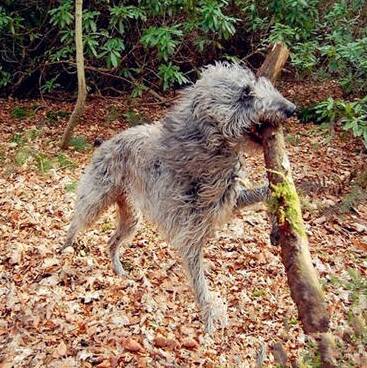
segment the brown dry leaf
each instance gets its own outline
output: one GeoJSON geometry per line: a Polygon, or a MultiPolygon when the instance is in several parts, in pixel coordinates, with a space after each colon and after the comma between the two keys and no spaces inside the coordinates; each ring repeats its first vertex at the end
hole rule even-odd
{"type": "Polygon", "coordinates": [[[141,357],[137,359],[137,368],[146,368],[148,367],[146,358],[142,357],[141,357]]]}
{"type": "Polygon", "coordinates": [[[266,262],[266,258],[264,254],[261,252],[256,255],[257,260],[261,265],[261,263],[265,263],[266,262]]]}
{"type": "Polygon", "coordinates": [[[187,349],[192,350],[196,350],[199,346],[198,342],[195,340],[191,338],[187,338],[182,341],[182,346],[187,349]]]}
{"type": "Polygon", "coordinates": [[[76,368],[77,366],[75,359],[71,357],[69,357],[62,360],[53,361],[50,366],[50,367],[57,368],[76,368]]]}
{"type": "Polygon", "coordinates": [[[0,362],[0,368],[12,368],[14,367],[13,362],[9,361],[10,360],[6,360],[2,362],[0,362]]]}
{"type": "Polygon", "coordinates": [[[106,359],[104,360],[96,366],[99,368],[111,368],[112,366],[112,365],[109,359],[106,359]]]}
{"type": "Polygon", "coordinates": [[[65,355],[66,355],[67,351],[67,347],[63,340],[59,343],[59,344],[54,351],[52,355],[55,358],[59,358],[65,355]]]}
{"type": "Polygon", "coordinates": [[[24,247],[20,244],[16,244],[11,247],[9,263],[10,264],[13,266],[17,264],[20,264],[22,259],[23,253],[23,249],[24,247]]]}
{"type": "Polygon", "coordinates": [[[167,346],[167,341],[163,336],[159,335],[154,339],[154,345],[159,348],[163,348],[167,346]]]}
{"type": "Polygon", "coordinates": [[[352,241],[353,244],[356,248],[364,251],[367,252],[367,237],[359,238],[359,237],[357,238],[353,238],[352,241]]]}
{"type": "Polygon", "coordinates": [[[123,338],[121,342],[121,345],[128,351],[135,353],[139,353],[144,352],[144,349],[141,344],[132,338],[123,338]]]}
{"type": "Polygon", "coordinates": [[[173,350],[178,347],[179,343],[173,339],[168,339],[164,337],[161,335],[157,335],[155,339],[154,340],[154,346],[160,348],[166,348],[169,350],[173,350]]]}

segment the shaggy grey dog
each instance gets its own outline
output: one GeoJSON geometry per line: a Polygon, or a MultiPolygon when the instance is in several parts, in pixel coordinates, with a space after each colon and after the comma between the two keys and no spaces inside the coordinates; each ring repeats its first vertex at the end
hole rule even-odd
{"type": "Polygon", "coordinates": [[[192,86],[186,89],[176,107],[158,124],[133,127],[105,142],[96,150],[91,163],[80,181],[75,212],[64,247],[71,246],[76,235],[79,231],[93,224],[101,213],[113,204],[117,204],[119,219],[117,228],[108,243],[114,271],[120,275],[124,274],[119,253],[119,243],[126,243],[133,235],[138,224],[141,213],[155,224],[165,237],[181,254],[198,303],[202,311],[206,331],[210,333],[215,328],[215,322],[225,323],[226,315],[209,290],[203,267],[203,246],[213,234],[214,229],[228,221],[235,208],[251,204],[264,199],[267,194],[267,187],[246,191],[240,182],[241,172],[240,151],[248,147],[248,141],[256,136],[256,132],[264,122],[283,120],[293,114],[295,106],[281,95],[266,78],[255,78],[251,71],[236,64],[218,63],[204,69],[200,79],[192,86]]]}

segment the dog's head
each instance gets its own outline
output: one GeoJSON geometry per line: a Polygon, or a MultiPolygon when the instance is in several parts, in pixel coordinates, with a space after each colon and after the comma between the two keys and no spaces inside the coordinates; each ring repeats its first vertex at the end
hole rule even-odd
{"type": "Polygon", "coordinates": [[[243,68],[239,64],[219,63],[204,68],[201,77],[191,89],[193,96],[192,109],[194,117],[205,124],[205,120],[217,124],[224,137],[233,141],[239,141],[243,138],[257,138],[257,133],[263,124],[276,123],[286,119],[295,113],[296,106],[281,95],[268,79],[262,77],[258,78],[247,68],[243,68]]]}

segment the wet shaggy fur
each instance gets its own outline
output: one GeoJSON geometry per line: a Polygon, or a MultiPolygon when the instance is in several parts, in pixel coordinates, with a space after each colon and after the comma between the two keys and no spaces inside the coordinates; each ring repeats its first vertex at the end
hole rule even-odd
{"type": "Polygon", "coordinates": [[[267,187],[246,191],[239,181],[242,171],[239,155],[241,150],[246,149],[248,142],[263,122],[283,120],[294,112],[295,106],[281,95],[266,78],[255,78],[253,73],[237,64],[218,63],[204,69],[200,79],[193,85],[185,90],[177,106],[159,123],[134,127],[120,133],[98,147],[80,182],[74,216],[69,229],[64,247],[71,246],[78,232],[94,223],[100,214],[113,204],[117,205],[119,217],[117,228],[109,240],[109,249],[114,271],[120,275],[125,273],[120,260],[119,246],[128,242],[133,236],[139,221],[141,214],[155,224],[164,236],[178,251],[181,255],[194,291],[197,302],[201,309],[206,331],[212,332],[217,322],[225,324],[227,315],[219,302],[209,291],[203,268],[203,247],[216,228],[228,221],[234,209],[263,200],[267,192],[267,187]]]}

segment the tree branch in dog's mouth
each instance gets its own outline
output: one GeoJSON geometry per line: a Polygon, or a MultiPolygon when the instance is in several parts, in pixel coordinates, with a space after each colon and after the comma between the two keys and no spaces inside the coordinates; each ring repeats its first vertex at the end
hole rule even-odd
{"type": "MultiPolygon", "coordinates": [[[[247,130],[247,134],[252,141],[257,144],[262,144],[263,140],[263,134],[265,129],[271,126],[275,128],[281,124],[281,120],[269,119],[264,120],[266,119],[260,121],[260,124],[257,124],[253,125],[251,129],[247,130]]],[[[285,118],[284,121],[286,120],[285,118]]]]}

